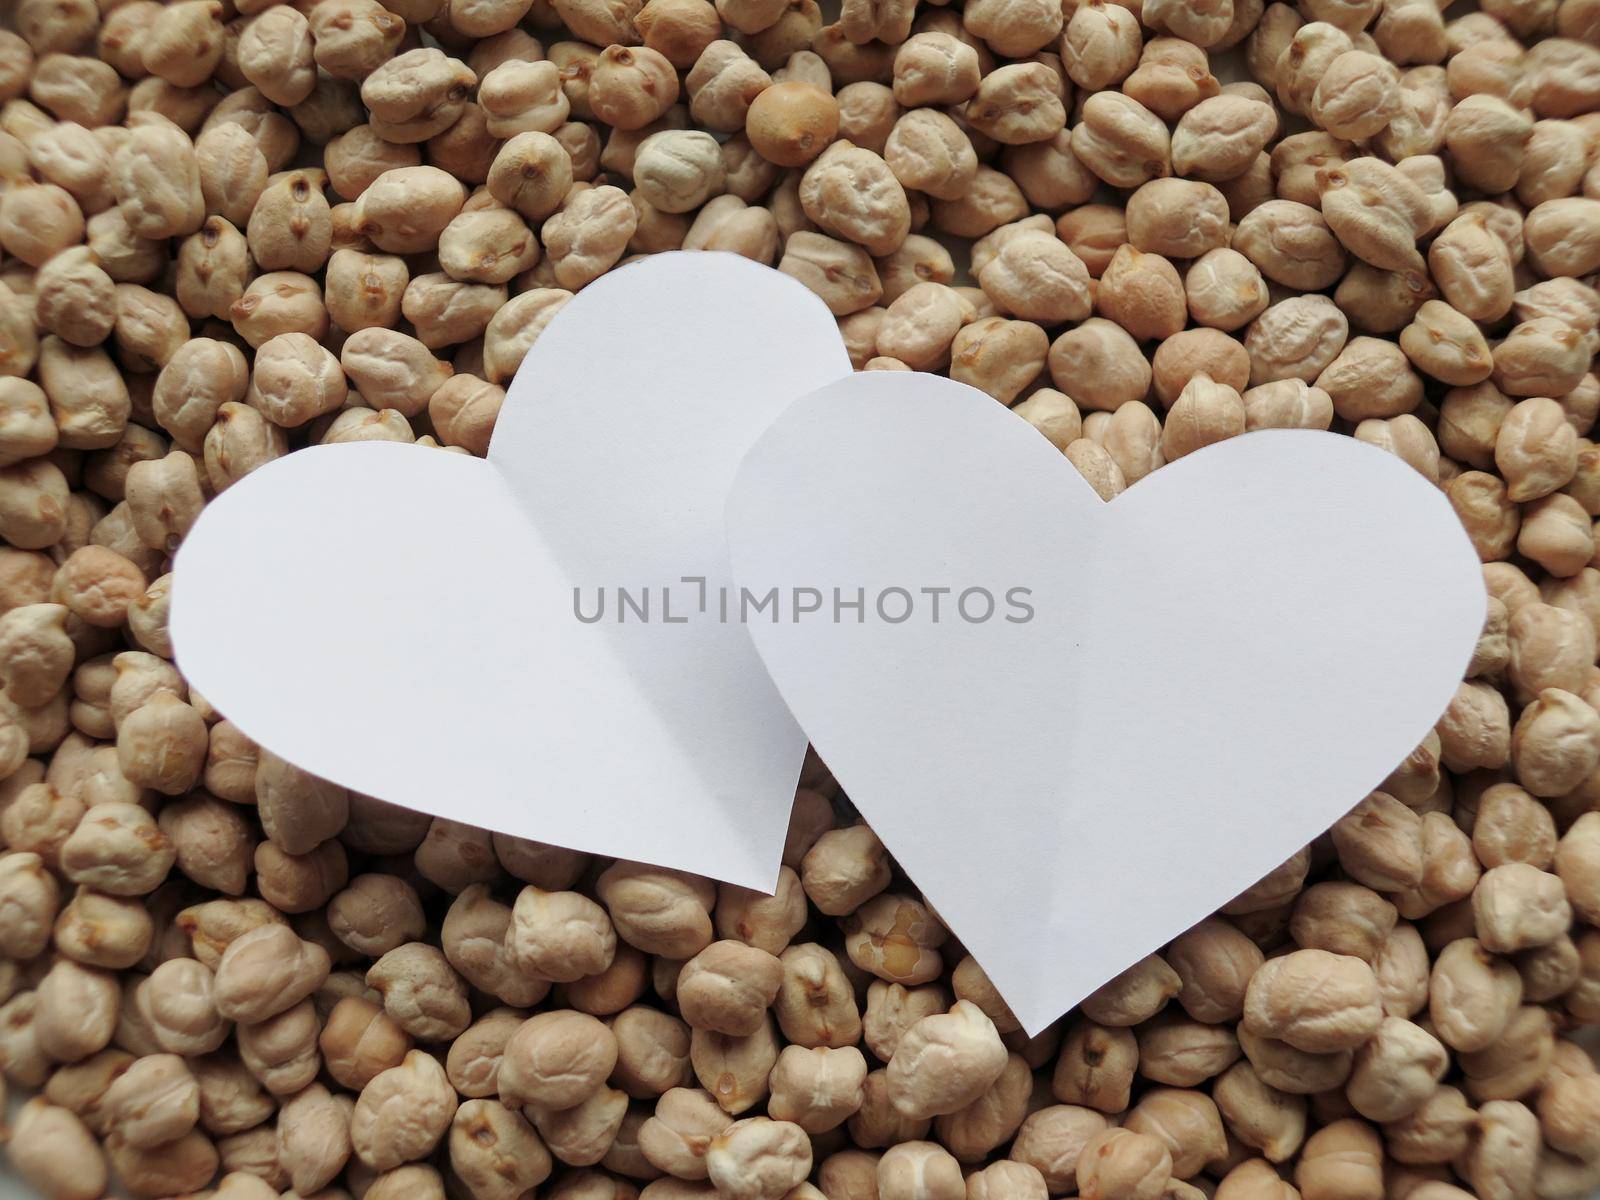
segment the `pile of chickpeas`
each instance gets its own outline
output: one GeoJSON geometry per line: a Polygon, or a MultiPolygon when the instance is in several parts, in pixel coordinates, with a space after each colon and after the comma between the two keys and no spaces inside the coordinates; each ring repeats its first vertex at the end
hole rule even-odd
{"type": "MultiPolygon", "coordinates": [[[[14,1092],[8,1167],[47,1200],[194,1196],[233,1200],[1577,1200],[1600,1188],[1600,1077],[1581,1040],[1600,1020],[1600,446],[1588,439],[1600,405],[1600,0],[1488,0],[1452,18],[1448,0],[848,0],[826,16],[812,0],[13,0],[0,49],[0,1068],[14,1092]],[[171,557],[207,500],[265,463],[308,444],[383,439],[482,455],[522,355],[575,292],[631,257],[680,248],[728,251],[778,267],[826,301],[859,369],[946,372],[1014,408],[1107,498],[1192,450],[1259,427],[1334,428],[1397,455],[1446,492],[1483,561],[1489,616],[1464,682],[1434,732],[1330,833],[1032,1038],[814,758],[799,786],[775,896],[505,836],[347,792],[260,749],[179,676],[167,629],[171,557]]],[[[239,629],[270,655],[275,630],[239,629]]]]}

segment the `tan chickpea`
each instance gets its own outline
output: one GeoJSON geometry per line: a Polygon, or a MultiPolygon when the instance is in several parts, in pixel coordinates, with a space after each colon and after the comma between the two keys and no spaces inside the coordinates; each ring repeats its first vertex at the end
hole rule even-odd
{"type": "MultiPolygon", "coordinates": [[[[1189,314],[1201,324],[1231,333],[1246,325],[1264,312],[1270,300],[1266,284],[1257,268],[1238,251],[1225,247],[1218,247],[1203,254],[1189,268],[1183,279],[1183,291],[1189,314]]],[[[1170,336],[1174,329],[1151,336],[1170,336]]],[[[1255,374],[1254,359],[1252,354],[1252,380],[1255,374]]]]}
{"type": "Polygon", "coordinates": [[[1479,1126],[1467,1155],[1465,1177],[1471,1183],[1475,1194],[1496,1200],[1515,1195],[1529,1186],[1534,1175],[1540,1139],[1537,1117],[1524,1105],[1517,1101],[1493,1100],[1479,1109],[1479,1126]]]}
{"type": "Polygon", "coordinates": [[[1257,207],[1239,221],[1232,239],[1232,247],[1242,253],[1270,280],[1301,291],[1312,292],[1331,286],[1344,273],[1345,252],[1319,212],[1307,205],[1288,200],[1271,200],[1257,207]]]}
{"type": "Polygon", "coordinates": [[[294,1006],[314,991],[326,980],[330,964],[326,951],[313,943],[302,941],[285,925],[269,922],[233,937],[215,968],[214,1003],[219,1015],[246,1025],[268,1019],[294,1006]]]}
{"type": "Polygon", "coordinates": [[[107,1169],[103,1153],[84,1123],[70,1110],[47,1102],[42,1098],[34,1098],[26,1103],[16,1117],[13,1131],[18,1141],[9,1149],[10,1160],[27,1184],[53,1200],[94,1200],[103,1195],[107,1186],[107,1169]]]}
{"type": "Polygon", "coordinates": [[[810,1142],[803,1130],[789,1122],[756,1117],[735,1122],[711,1139],[705,1157],[708,1174],[718,1193],[742,1200],[777,1200],[803,1181],[810,1171],[812,1156],[810,1142]]]}
{"type": "Polygon", "coordinates": [[[807,169],[800,183],[800,200],[807,216],[828,233],[863,246],[877,258],[897,250],[909,231],[910,213],[904,191],[883,159],[869,151],[843,142],[834,142],[807,169]]]}
{"type": "Polygon", "coordinates": [[[266,462],[282,456],[288,449],[284,430],[269,421],[253,408],[245,404],[228,401],[219,406],[214,424],[205,436],[204,453],[208,479],[213,489],[220,491],[266,462]]]}
{"type": "Polygon", "coordinates": [[[511,960],[523,972],[554,981],[571,981],[606,970],[615,956],[617,943],[610,919],[599,905],[575,892],[546,892],[529,885],[519,894],[505,937],[511,960]]]}
{"type": "Polygon", "coordinates": [[[1399,347],[1380,338],[1358,337],[1350,340],[1329,365],[1318,374],[1314,384],[1329,394],[1339,415],[1350,420],[1396,416],[1414,409],[1421,398],[1422,382],[1399,347]]]}
{"type": "Polygon", "coordinates": [[[912,109],[899,117],[886,139],[882,153],[885,162],[901,185],[943,199],[960,199],[971,190],[978,171],[977,155],[967,134],[952,118],[935,109],[912,109]]]}
{"type": "Polygon", "coordinates": [[[60,1062],[77,1062],[105,1048],[115,1032],[119,1006],[119,992],[116,977],[108,972],[85,967],[70,959],[58,958],[40,980],[36,992],[38,1008],[33,1020],[33,1030],[39,1049],[50,1058],[60,1062]]]}
{"type": "Polygon", "coordinates": [[[1172,134],[1172,165],[1175,173],[1214,183],[1233,179],[1243,174],[1265,148],[1277,127],[1277,117],[1270,104],[1236,95],[1215,95],[1201,100],[1182,114],[1172,134]]]}
{"type": "Polygon", "coordinates": [[[1352,878],[1377,890],[1396,892],[1415,885],[1420,881],[1422,870],[1421,830],[1420,818],[1409,808],[1382,792],[1374,792],[1334,826],[1332,835],[1341,866],[1352,878]]]}
{"type": "Polygon", "coordinates": [[[383,1172],[424,1157],[443,1139],[457,1113],[457,1098],[437,1060],[423,1051],[410,1051],[401,1064],[379,1073],[362,1089],[350,1120],[350,1138],[355,1153],[364,1165],[383,1172]]]}
{"type": "Polygon", "coordinates": [[[175,958],[162,963],[138,987],[135,1003],[159,1046],[169,1053],[190,1056],[213,1052],[225,1041],[230,1031],[230,1023],[217,1012],[214,1002],[213,973],[195,959],[175,958]]]}
{"type": "Polygon", "coordinates": [[[628,47],[612,45],[601,54],[590,77],[589,100],[595,116],[615,128],[627,130],[639,129],[660,117],[678,99],[678,79],[671,63],[659,53],[646,47],[628,47]]]}
{"type": "Polygon", "coordinates": [[[620,259],[637,226],[637,213],[627,195],[619,189],[607,186],[594,188],[578,193],[564,208],[545,223],[542,233],[556,282],[563,287],[576,290],[606,271],[620,259]]]}
{"type": "Polygon", "coordinates": [[[1600,723],[1593,719],[1593,710],[1575,696],[1558,688],[1545,688],[1533,703],[1527,706],[1512,731],[1511,756],[1518,782],[1536,796],[1561,795],[1575,788],[1594,768],[1600,757],[1600,723]]]}
{"type": "Polygon", "coordinates": [[[480,456],[486,453],[496,417],[505,397],[504,390],[470,375],[458,373],[445,382],[429,400],[428,413],[438,436],[446,445],[458,446],[480,456]]]}
{"type": "Polygon", "coordinates": [[[1163,429],[1162,448],[1165,457],[1169,462],[1210,444],[1244,433],[1246,424],[1245,411],[1237,389],[1215,381],[1202,371],[1193,375],[1173,402],[1163,429]]]}
{"type": "Polygon", "coordinates": [[[986,75],[965,109],[966,119],[980,132],[1005,145],[1024,145],[1052,138],[1065,127],[1066,114],[1061,95],[1061,74],[1044,63],[1012,63],[986,75]]]}
{"type": "Polygon", "coordinates": [[[181,131],[170,125],[153,124],[137,126],[112,159],[111,186],[134,235],[158,239],[191,233],[198,229],[206,210],[194,143],[181,131]]]}
{"type": "Polygon", "coordinates": [[[1488,953],[1475,939],[1465,938],[1446,945],[1435,961],[1431,978],[1430,1015],[1441,1040],[1456,1051],[1471,1052],[1485,1048],[1499,1038],[1521,999],[1522,983],[1513,965],[1488,953]]]}
{"type": "Polygon", "coordinates": [[[1187,111],[1203,101],[1219,94],[1220,86],[1210,70],[1209,58],[1203,48],[1178,38],[1156,37],[1145,45],[1139,57],[1139,65],[1124,82],[1126,92],[1168,122],[1178,122],[1187,111]]]}
{"type": "Polygon", "coordinates": [[[1488,227],[1481,213],[1464,213],[1448,225],[1433,242],[1428,253],[1428,265],[1445,299],[1461,313],[1477,321],[1495,321],[1510,309],[1514,291],[1511,254],[1504,241],[1488,227]]]}
{"type": "Polygon", "coordinates": [[[1051,232],[1026,231],[1005,241],[994,256],[978,271],[979,283],[1002,311],[1024,319],[1044,323],[1084,320],[1091,310],[1089,272],[1081,260],[1051,232]]]}
{"type": "Polygon", "coordinates": [[[1063,1105],[1082,1106],[1102,1112],[1120,1112],[1128,1106],[1131,1086],[1138,1065],[1139,1053],[1134,1034],[1126,1029],[1103,1026],[1088,1020],[1081,1020],[1068,1029],[1052,1078],[1051,1093],[1063,1105]]]}
{"type": "Polygon", "coordinates": [[[721,39],[709,43],[685,78],[685,87],[690,97],[690,112],[695,122],[716,132],[733,133],[744,129],[749,108],[755,97],[772,83],[771,77],[735,43],[721,39]]]}
{"type": "Polygon", "coordinates": [[[462,1104],[456,1113],[447,1139],[452,1170],[465,1182],[474,1195],[490,1200],[513,1200],[541,1184],[549,1175],[552,1165],[551,1156],[524,1117],[493,1100],[474,1099],[462,1104]]]}
{"type": "Polygon", "coordinates": [[[1181,987],[1181,980],[1160,956],[1148,955],[1098,989],[1081,1004],[1085,1016],[1101,1025],[1124,1027],[1136,1025],[1159,1012],[1181,987]]]}
{"type": "Polygon", "coordinates": [[[754,1034],[744,1037],[733,1037],[704,1030],[695,1030],[692,1035],[690,1057],[695,1077],[727,1113],[737,1115],[750,1109],[767,1096],[769,1076],[779,1053],[775,1032],[768,1020],[754,1034]]]}
{"type": "Polygon", "coordinates": [[[68,611],[63,604],[34,604],[14,608],[0,616],[0,681],[10,699],[25,707],[36,707],[45,704],[62,688],[72,670],[77,651],[66,631],[68,611]]]}
{"type": "Polygon", "coordinates": [[[548,61],[527,62],[512,60],[495,67],[484,76],[479,89],[479,99],[486,118],[488,131],[492,136],[504,138],[528,132],[552,133],[566,121],[570,112],[570,102],[562,87],[561,71],[555,63],[548,61]]]}
{"type": "Polygon", "coordinates": [[[236,321],[251,314],[241,306],[251,285],[254,269],[246,237],[220,216],[208,216],[197,232],[185,239],[179,248],[174,289],[180,306],[186,315],[197,317],[212,316],[236,321]]]}
{"type": "Polygon", "coordinates": [[[1012,407],[1012,411],[1029,423],[1060,450],[1082,435],[1082,419],[1076,404],[1063,393],[1049,388],[1040,388],[1012,407]]]}
{"type": "Polygon", "coordinates": [[[291,172],[276,177],[262,190],[251,212],[246,233],[251,252],[257,264],[265,270],[317,271],[326,263],[330,250],[332,232],[330,207],[308,172],[291,172]]]}
{"type": "Polygon", "coordinates": [[[1369,966],[1360,960],[1319,950],[1300,950],[1268,962],[1253,975],[1245,998],[1244,1027],[1252,1033],[1278,1038],[1299,1049],[1317,1054],[1355,1048],[1374,1032],[1382,1020],[1376,981],[1369,966]]]}
{"type": "Polygon", "coordinates": [[[1123,1129],[1113,1128],[1094,1135],[1083,1145],[1077,1168],[1080,1193],[1092,1200],[1114,1197],[1126,1197],[1130,1200],[1151,1200],[1162,1195],[1172,1177],[1172,1158],[1166,1147],[1157,1138],[1123,1129]]]}
{"type": "Polygon", "coordinates": [[[73,346],[51,335],[41,341],[36,377],[47,398],[58,433],[58,444],[67,449],[102,449],[119,442],[131,415],[132,403],[127,384],[102,348],[73,346]]]}
{"type": "Polygon", "coordinates": [[[380,1072],[399,1065],[412,1045],[410,1037],[375,1002],[358,996],[350,996],[340,1000],[329,1014],[319,1038],[319,1048],[329,1075],[344,1087],[359,1091],[380,1072]]]}
{"type": "Polygon", "coordinates": [[[43,389],[31,381],[11,376],[0,377],[0,468],[11,467],[40,455],[48,454],[55,447],[59,435],[50,411],[48,399],[43,389]]]}
{"type": "Polygon", "coordinates": [[[273,103],[285,106],[298,105],[310,96],[316,83],[313,34],[309,21],[299,11],[287,6],[274,6],[251,20],[241,32],[235,53],[238,69],[245,79],[273,103]]]}
{"type": "Polygon", "coordinates": [[[1042,1174],[1032,1165],[1006,1160],[1000,1160],[966,1176],[966,1194],[969,1200],[1036,1200],[1048,1194],[1042,1174]]]}
{"type": "Polygon", "coordinates": [[[965,1194],[959,1163],[944,1147],[929,1141],[911,1140],[890,1146],[878,1161],[876,1173],[877,1194],[887,1200],[957,1200],[965,1194]]]}
{"type": "Polygon", "coordinates": [[[8,187],[0,199],[0,247],[29,265],[39,267],[55,254],[80,241],[85,231],[84,217],[76,200],[64,189],[53,184],[34,183],[30,182],[8,187]]]}
{"type": "Polygon", "coordinates": [[[443,953],[433,946],[412,942],[386,952],[366,973],[366,984],[382,994],[385,1011],[408,1033],[422,1041],[440,1041],[458,1036],[471,1022],[464,981],[454,972],[443,953]]]}
{"type": "Polygon", "coordinates": [[[808,1049],[790,1045],[780,1054],[770,1077],[769,1112],[775,1119],[794,1122],[811,1135],[838,1127],[861,1106],[867,1069],[865,1058],[856,1047],[808,1049]]]}
{"type": "Polygon", "coordinates": [[[846,315],[876,303],[882,296],[883,286],[872,260],[862,248],[819,233],[801,230],[788,237],[778,269],[798,279],[819,296],[835,315],[846,315]]]}
{"type": "Polygon", "coordinates": [[[1061,45],[1063,66],[1074,83],[1086,91],[1095,91],[1115,85],[1131,73],[1138,62],[1142,39],[1138,18],[1123,6],[1103,0],[1091,0],[1073,10],[1066,24],[1061,45]]]}
{"type": "Polygon", "coordinates": [[[1422,373],[1453,386],[1470,386],[1487,378],[1493,368],[1493,360],[1486,341],[1475,323],[1442,301],[1430,300],[1422,304],[1410,325],[1401,332],[1400,343],[1408,358],[1422,373]]]}
{"type": "Polygon", "coordinates": [[[424,935],[425,921],[421,903],[412,887],[399,877],[379,874],[363,874],[355,877],[330,900],[327,911],[328,927],[339,941],[362,955],[378,957],[424,935]]]}
{"type": "Polygon", "coordinates": [[[957,1111],[973,1102],[994,1084],[1006,1064],[1006,1052],[993,1023],[975,1004],[962,1000],[947,1013],[929,1015],[911,1025],[899,1039],[888,1066],[887,1081],[891,1103],[904,1116],[918,1120],[957,1111]]]}
{"type": "Polygon", "coordinates": [[[1131,336],[1115,323],[1099,318],[1089,318],[1065,333],[1052,344],[1047,364],[1056,386],[1083,408],[1113,412],[1122,405],[1140,400],[1148,393],[1152,377],[1150,364],[1131,336]]]}
{"type": "Polygon", "coordinates": [[[1535,267],[1544,275],[1557,277],[1585,275],[1600,264],[1600,238],[1596,234],[1596,226],[1600,216],[1600,202],[1588,197],[1565,197],[1541,202],[1527,214],[1523,227],[1529,256],[1535,267]]]}
{"type": "Polygon", "coordinates": [[[862,1023],[854,995],[837,958],[831,951],[814,944],[790,946],[780,954],[783,976],[772,1008],[785,1037],[792,1043],[807,1047],[840,1047],[854,1044],[860,1037],[862,1023]]]}
{"type": "Polygon", "coordinates": [[[462,63],[435,48],[412,49],[380,65],[361,83],[361,98],[371,115],[371,125],[386,141],[402,143],[422,142],[448,129],[459,118],[469,89],[478,82],[476,75],[462,63]]]}
{"type": "Polygon", "coordinates": [[[1127,488],[1126,479],[1115,459],[1100,445],[1086,436],[1069,443],[1062,453],[1102,500],[1108,501],[1127,488]]]}
{"type": "Polygon", "coordinates": [[[430,165],[392,169],[383,173],[364,190],[356,202],[356,215],[359,231],[381,250],[395,254],[415,253],[435,247],[442,232],[461,210],[466,198],[465,187],[451,175],[430,165]]]}
{"type": "Polygon", "coordinates": [[[426,408],[431,397],[451,375],[450,367],[437,359],[416,339],[390,329],[369,327],[354,331],[342,347],[339,360],[345,377],[374,408],[394,409],[408,417],[415,416],[426,408]]]}
{"type": "Polygon", "coordinates": [[[1492,377],[1497,387],[1510,396],[1564,395],[1582,384],[1587,370],[1586,339],[1561,320],[1554,318],[1538,318],[1517,324],[1494,348],[1494,368],[1492,377]]]}
{"type": "Polygon", "coordinates": [[[678,1179],[691,1180],[706,1179],[705,1156],[712,1139],[730,1126],[734,1120],[705,1092],[681,1087],[663,1093],[652,1115],[639,1130],[639,1145],[646,1158],[652,1165],[678,1179]]]}
{"type": "Polygon", "coordinates": [[[1115,187],[1136,188],[1147,182],[1170,174],[1170,135],[1160,119],[1132,98],[1115,92],[1096,92],[1084,103],[1081,122],[1073,128],[1072,150],[1082,163],[1103,181],[1115,187]]]}
{"type": "Polygon", "coordinates": [[[736,1037],[748,1036],[761,1027],[782,980],[782,967],[778,959],[762,950],[733,941],[714,942],[686,963],[678,978],[677,997],[680,1010],[690,1026],[736,1037]]]}
{"type": "Polygon", "coordinates": [[[1386,1144],[1394,1156],[1403,1162],[1428,1163],[1449,1161],[1465,1153],[1469,1144],[1469,1136],[1476,1120],[1476,1114],[1457,1087],[1438,1086],[1413,1114],[1385,1126],[1386,1144]]]}
{"type": "Polygon", "coordinates": [[[976,50],[948,33],[930,31],[915,33],[898,47],[893,68],[894,99],[908,108],[941,103],[962,103],[971,97],[980,84],[980,65],[976,50]]]}
{"type": "Polygon", "coordinates": [[[1007,320],[1000,317],[986,317],[965,326],[957,332],[951,347],[951,378],[986,392],[1002,403],[1008,404],[1039,375],[1045,364],[1049,340],[1043,329],[1033,322],[1007,320]]]}
{"type": "Polygon", "coordinates": [[[197,465],[193,457],[181,450],[175,450],[160,459],[137,463],[128,470],[127,501],[136,531],[144,545],[166,552],[175,549],[197,517],[204,502],[197,465]]]}
{"type": "Polygon", "coordinates": [[[135,804],[108,803],[95,805],[61,846],[60,868],[72,882],[114,895],[129,896],[147,895],[163,881],[175,860],[175,850],[146,810],[135,804]]]}
{"type": "Polygon", "coordinates": [[[617,1060],[617,1040],[609,1028],[590,1016],[569,1010],[542,1013],[525,1022],[506,1044],[497,1079],[502,1101],[511,1106],[531,1105],[557,1111],[578,1105],[598,1091],[617,1060]]]}
{"type": "MultiPolygon", "coordinates": [[[[479,1018],[451,1043],[445,1062],[446,1073],[453,1087],[463,1096],[476,1099],[496,1096],[498,1092],[498,1073],[506,1044],[525,1019],[524,1012],[509,1008],[496,1008],[479,1018]]],[[[411,1045],[406,1034],[390,1022],[385,1035],[396,1039],[383,1045],[383,1050],[391,1059],[374,1069],[399,1062],[411,1045]]],[[[366,1020],[364,1010],[356,1016],[357,1024],[366,1020]]],[[[330,1027],[339,1011],[337,1007],[329,1019],[330,1027]]]]}

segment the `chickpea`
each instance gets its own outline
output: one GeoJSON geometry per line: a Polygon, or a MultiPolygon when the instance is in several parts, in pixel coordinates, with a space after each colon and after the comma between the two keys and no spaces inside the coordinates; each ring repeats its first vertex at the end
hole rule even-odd
{"type": "Polygon", "coordinates": [[[968,136],[952,118],[934,109],[913,109],[899,117],[886,139],[882,153],[885,162],[901,185],[942,199],[957,200],[967,195],[973,186],[979,167],[976,153],[968,136]]]}
{"type": "Polygon", "coordinates": [[[283,428],[295,428],[323,414],[334,411],[345,402],[346,379],[337,359],[307,334],[289,331],[272,338],[259,347],[246,401],[269,420],[283,428]]]}
{"type": "Polygon", "coordinates": [[[16,1117],[13,1131],[18,1140],[10,1151],[10,1160],[24,1180],[41,1194],[56,1200],[94,1200],[104,1194],[107,1186],[107,1167],[101,1149],[78,1116],[64,1108],[35,1097],[26,1103],[16,1117]]]}
{"type": "Polygon", "coordinates": [[[356,217],[359,231],[381,250],[395,254],[415,253],[435,247],[443,231],[461,210],[466,198],[465,188],[454,177],[434,166],[398,167],[384,172],[363,191],[356,202],[356,217]]]}
{"type": "Polygon", "coordinates": [[[1376,981],[1369,966],[1358,959],[1313,949],[1297,951],[1266,963],[1253,975],[1245,998],[1244,1027],[1252,1033],[1282,1039],[1294,1047],[1313,1053],[1327,1053],[1357,1047],[1376,1031],[1382,1020],[1376,981]]]}
{"type": "Polygon", "coordinates": [[[162,369],[151,398],[157,420],[176,443],[191,454],[202,453],[206,434],[224,404],[242,402],[249,381],[244,358],[235,346],[209,338],[195,338],[183,343],[162,369]]]}
{"type": "Polygon", "coordinates": [[[976,92],[980,82],[980,64],[977,52],[973,47],[948,33],[931,31],[915,33],[896,50],[893,69],[893,93],[898,103],[909,108],[941,103],[952,104],[964,102],[976,92]]]}
{"type": "Polygon", "coordinates": [[[378,66],[361,84],[361,100],[370,112],[373,129],[386,141],[401,143],[423,142],[453,125],[462,112],[468,90],[478,83],[477,76],[462,63],[436,48],[412,49],[378,66]]]}
{"type": "Polygon", "coordinates": [[[707,1179],[706,1155],[712,1139],[733,1125],[733,1119],[705,1092],[679,1087],[662,1094],[652,1115],[639,1130],[639,1145],[647,1160],[658,1169],[668,1172],[674,1178],[692,1180],[707,1179]]]}
{"type": "Polygon", "coordinates": [[[410,1050],[401,1064],[378,1073],[362,1090],[350,1118],[349,1135],[353,1150],[363,1164],[374,1170],[387,1171],[427,1156],[449,1131],[457,1111],[457,1098],[437,1060],[422,1051],[410,1050]]]}
{"type": "Polygon", "coordinates": [[[791,1122],[755,1117],[735,1122],[711,1139],[705,1155],[708,1175],[719,1194],[746,1200],[778,1200],[803,1181],[810,1171],[812,1156],[810,1141],[802,1129],[791,1122]]]}
{"type": "Polygon", "coordinates": [[[632,47],[612,45],[596,61],[589,83],[589,101],[597,118],[618,129],[636,130],[656,120],[676,101],[679,89],[677,75],[671,63],[659,53],[644,46],[632,47]]]}
{"type": "Polygon", "coordinates": [[[715,1099],[725,1112],[735,1116],[746,1111],[765,1098],[768,1092],[768,1080],[779,1053],[773,1026],[768,1020],[755,1033],[745,1037],[733,1037],[704,1030],[694,1030],[689,1054],[696,1079],[715,1099]]]}
{"type": "Polygon", "coordinates": [[[883,159],[869,151],[837,141],[812,162],[801,179],[799,196],[806,215],[826,232],[864,247],[877,258],[892,252],[904,241],[910,226],[909,204],[900,185],[883,159]]]}
{"type": "Polygon", "coordinates": [[[269,921],[231,939],[215,968],[214,1003],[219,1015],[244,1024],[263,1021],[290,1009],[318,988],[327,977],[331,960],[320,946],[299,939],[287,925],[269,921]]]}
{"type": "Polygon", "coordinates": [[[1248,170],[1276,131],[1277,117],[1270,104],[1238,95],[1224,94],[1203,98],[1182,113],[1172,134],[1172,163],[1175,173],[1212,183],[1235,179],[1248,170]]]}
{"type": "Polygon", "coordinates": [[[1084,103],[1081,122],[1073,129],[1072,151],[1087,168],[1105,182],[1115,187],[1136,188],[1150,180],[1170,175],[1170,134],[1158,117],[1132,98],[1115,92],[1097,92],[1084,103]]]}
{"type": "Polygon", "coordinates": [[[569,1010],[541,1013],[524,1022],[506,1044],[498,1076],[501,1101],[509,1106],[534,1105],[542,1109],[561,1110],[578,1106],[598,1091],[617,1061],[617,1039],[609,1028],[590,1016],[569,1010]]]}
{"type": "Polygon", "coordinates": [[[1061,45],[1063,66],[1074,84],[1087,91],[1095,91],[1115,85],[1131,73],[1138,62],[1142,40],[1138,18],[1122,6],[1105,0],[1090,0],[1074,9],[1066,24],[1061,45]]]}

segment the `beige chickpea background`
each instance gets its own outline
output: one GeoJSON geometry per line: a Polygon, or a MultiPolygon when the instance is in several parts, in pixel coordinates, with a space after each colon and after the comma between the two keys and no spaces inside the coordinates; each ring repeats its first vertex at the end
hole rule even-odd
{"type": "MultiPolygon", "coordinates": [[[[444,1200],[517,1200],[1581,1200],[1600,1193],[1600,550],[1600,375],[1600,0],[963,0],[319,0],[0,0],[0,1070],[12,1138],[0,1156],[0,1197],[444,1200]],[[208,500],[264,464],[308,444],[381,439],[482,456],[522,356],[574,293],[631,256],[680,249],[738,252],[792,275],[833,312],[856,369],[945,372],[1014,409],[1108,500],[1170,461],[1254,428],[1332,428],[1397,456],[1445,492],[1483,560],[1490,614],[1463,683],[1432,735],[1327,834],[1033,1040],[814,757],[807,759],[775,896],[560,849],[396,809],[311,776],[255,745],[180,677],[166,628],[171,556],[208,500]]],[[[1050,738],[1052,714],[1016,714],[1050,738]]],[[[270,655],[273,630],[240,629],[270,655]]]]}

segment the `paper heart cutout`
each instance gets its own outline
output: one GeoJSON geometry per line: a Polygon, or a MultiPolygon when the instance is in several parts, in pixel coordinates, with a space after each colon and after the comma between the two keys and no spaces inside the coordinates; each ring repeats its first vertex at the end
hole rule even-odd
{"type": "Polygon", "coordinates": [[[591,616],[599,588],[673,589],[684,600],[683,576],[705,576],[710,590],[727,582],[722,504],[738,463],[755,438],[793,398],[851,371],[835,321],[817,297],[794,280],[731,254],[660,254],[599,278],[556,314],[512,380],[486,461],[405,445],[374,443],[307,448],[257,470],[211,503],[177,554],[171,621],[178,663],[188,680],[251,738],[311,772],[388,801],[514,835],[679,868],[763,889],[774,883],[805,741],[766,675],[743,627],[702,618],[668,625],[658,607],[650,623],[582,622],[575,617],[574,587],[591,616]]]}
{"type": "MultiPolygon", "coordinates": [[[[872,372],[836,382],[794,404],[755,444],[728,496],[729,540],[736,582],[753,593],[779,588],[781,618],[749,625],[764,662],[825,763],[936,910],[986,970],[1027,1030],[1035,1033],[1103,983],[1219,907],[1353,808],[1426,734],[1450,700],[1473,650],[1486,608],[1478,560],[1443,494],[1397,458],[1337,434],[1268,430],[1229,440],[1164,467],[1106,505],[1048,441],[980,391],[934,376],[872,372]],[[968,623],[955,607],[964,588],[986,588],[996,601],[992,618],[968,623]],[[898,587],[919,605],[911,619],[890,624],[876,607],[879,594],[898,587]],[[951,587],[937,624],[925,588],[951,587]],[[832,588],[866,606],[834,611],[832,588]]],[[[898,618],[906,603],[890,591],[887,615],[898,618]]],[[[983,614],[982,596],[970,596],[969,616],[983,614]]]]}

